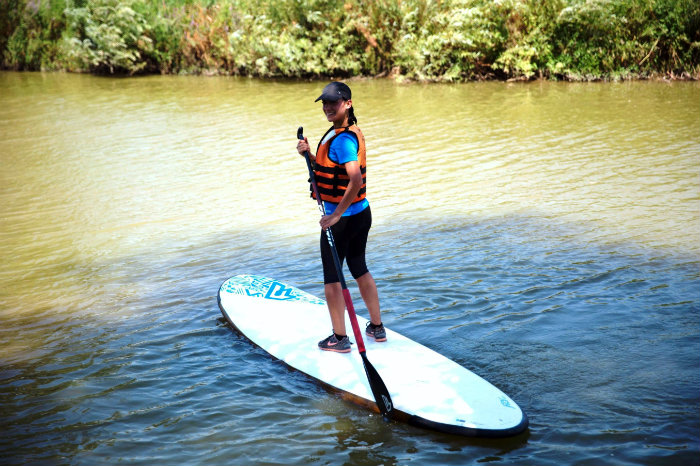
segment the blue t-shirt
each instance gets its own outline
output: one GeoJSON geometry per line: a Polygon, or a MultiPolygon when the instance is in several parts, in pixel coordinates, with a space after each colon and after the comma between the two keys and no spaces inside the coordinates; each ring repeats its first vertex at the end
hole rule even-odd
{"type": "MultiPolygon", "coordinates": [[[[357,155],[359,148],[358,142],[354,134],[344,133],[340,133],[333,141],[330,148],[329,157],[333,162],[343,165],[351,161],[358,161],[357,155]]],[[[351,204],[341,216],[347,216],[354,215],[361,212],[370,205],[366,198],[362,200],[351,204]]],[[[338,204],[324,201],[327,216],[331,214],[336,210],[338,204]]],[[[333,131],[328,135],[332,138],[333,131]]]]}

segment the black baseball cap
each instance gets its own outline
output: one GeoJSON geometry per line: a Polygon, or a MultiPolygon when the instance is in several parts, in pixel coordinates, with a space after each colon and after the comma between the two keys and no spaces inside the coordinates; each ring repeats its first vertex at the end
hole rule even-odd
{"type": "Polygon", "coordinates": [[[332,82],[324,87],[321,95],[314,101],[316,102],[320,100],[329,101],[337,101],[341,99],[346,100],[351,100],[351,91],[349,87],[345,84],[341,82],[332,82]]]}

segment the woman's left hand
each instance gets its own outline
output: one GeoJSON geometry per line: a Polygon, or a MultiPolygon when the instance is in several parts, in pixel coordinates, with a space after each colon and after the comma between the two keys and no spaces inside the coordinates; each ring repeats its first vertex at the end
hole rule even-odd
{"type": "Polygon", "coordinates": [[[319,222],[321,226],[324,231],[326,230],[335,224],[340,220],[340,216],[334,213],[332,214],[321,217],[320,222],[319,222]]]}

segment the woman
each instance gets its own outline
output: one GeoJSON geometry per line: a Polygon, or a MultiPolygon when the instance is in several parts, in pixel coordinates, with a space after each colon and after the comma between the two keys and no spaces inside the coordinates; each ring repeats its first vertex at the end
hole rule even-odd
{"type": "MultiPolygon", "coordinates": [[[[320,220],[321,229],[331,228],[341,265],[346,258],[351,273],[358,285],[361,295],[370,314],[370,320],[366,328],[366,334],[378,342],[386,341],[386,333],[382,323],[377,288],[374,280],[367,268],[365,257],[366,242],[372,219],[369,203],[366,197],[366,158],[364,137],[358,127],[352,104],[350,87],[340,82],[330,82],[317,99],[322,101],[324,115],[333,125],[320,141],[315,155],[311,156],[320,197],[324,203],[326,214],[320,220]]],[[[322,231],[320,243],[324,277],[324,290],[334,332],[317,345],[323,350],[346,353],[351,351],[351,344],[345,328],[345,304],[338,276],[327,239],[322,231]]],[[[305,137],[297,143],[297,150],[301,154],[311,150],[305,137]]]]}

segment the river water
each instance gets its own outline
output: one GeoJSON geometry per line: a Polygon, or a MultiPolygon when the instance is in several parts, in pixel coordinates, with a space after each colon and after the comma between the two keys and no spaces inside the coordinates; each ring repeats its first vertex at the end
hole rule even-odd
{"type": "MultiPolygon", "coordinates": [[[[378,80],[352,82],[356,112],[369,146],[368,194],[375,216],[367,258],[378,285],[386,325],[468,367],[507,393],[524,409],[531,421],[528,433],[504,440],[466,439],[387,422],[341,399],[267,355],[224,324],[215,299],[219,284],[236,273],[267,275],[321,296],[317,206],[308,199],[306,164],[295,152],[297,125],[314,144],[327,126],[316,98],[325,83],[256,81],[247,79],[161,76],[121,79],[64,74],[1,73],[0,78],[0,453],[3,464],[131,464],[460,465],[481,463],[555,465],[689,465],[700,461],[700,84],[659,82],[420,85],[378,80]]],[[[359,313],[367,315],[354,283],[351,288],[359,313]]]]}

